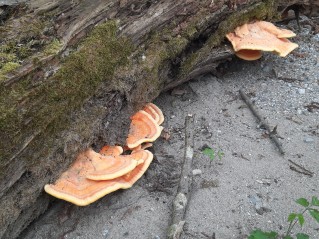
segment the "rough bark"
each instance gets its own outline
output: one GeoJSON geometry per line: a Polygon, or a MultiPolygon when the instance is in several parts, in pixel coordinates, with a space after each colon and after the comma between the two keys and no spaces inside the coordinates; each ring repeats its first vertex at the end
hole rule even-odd
{"type": "Polygon", "coordinates": [[[0,238],[15,238],[30,223],[48,207],[51,198],[43,192],[43,187],[46,183],[54,181],[70,164],[77,153],[87,147],[97,147],[103,144],[123,144],[126,135],[128,115],[144,103],[153,100],[161,92],[207,72],[216,72],[218,65],[233,56],[230,47],[222,44],[225,34],[245,22],[255,19],[273,19],[277,11],[277,6],[273,0],[199,1],[167,1],[115,0],[104,1],[100,0],[66,1],[31,0],[26,3],[2,5],[0,13],[0,65],[0,159],[0,238]],[[15,66],[10,70],[4,70],[5,66],[15,66]]]}

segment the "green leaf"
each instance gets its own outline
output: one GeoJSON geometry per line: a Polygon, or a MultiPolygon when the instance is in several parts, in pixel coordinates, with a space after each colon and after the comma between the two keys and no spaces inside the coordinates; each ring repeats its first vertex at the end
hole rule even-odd
{"type": "Polygon", "coordinates": [[[207,155],[212,161],[215,159],[215,151],[211,148],[206,148],[203,150],[203,154],[207,155]]]}
{"type": "Polygon", "coordinates": [[[253,231],[252,231],[248,238],[249,239],[276,239],[277,235],[277,233],[272,231],[270,232],[263,232],[262,230],[258,229],[253,231]]]}
{"type": "Polygon", "coordinates": [[[317,197],[313,196],[312,199],[311,205],[315,206],[319,206],[319,201],[317,197]]]}
{"type": "Polygon", "coordinates": [[[293,239],[293,237],[292,237],[288,235],[289,236],[284,236],[283,239],[293,239]]]}
{"type": "Polygon", "coordinates": [[[304,216],[301,214],[297,214],[298,219],[299,223],[301,226],[302,227],[305,221],[304,216]]]}
{"type": "Polygon", "coordinates": [[[299,233],[296,235],[297,239],[309,239],[309,236],[307,234],[299,233]]]}
{"type": "Polygon", "coordinates": [[[300,198],[296,200],[296,203],[300,204],[301,206],[308,207],[309,205],[309,201],[308,203],[307,199],[303,198],[300,198]]]}
{"type": "Polygon", "coordinates": [[[289,214],[288,218],[288,222],[292,222],[297,216],[297,214],[296,213],[293,213],[289,214]]]}
{"type": "Polygon", "coordinates": [[[309,209],[309,212],[314,219],[319,223],[319,211],[316,209],[309,209]]]}
{"type": "Polygon", "coordinates": [[[219,150],[218,153],[219,160],[221,160],[224,155],[224,153],[223,152],[219,150]]]}

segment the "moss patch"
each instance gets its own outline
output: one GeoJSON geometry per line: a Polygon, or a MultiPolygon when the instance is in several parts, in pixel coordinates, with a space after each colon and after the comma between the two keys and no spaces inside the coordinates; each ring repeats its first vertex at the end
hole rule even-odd
{"type": "Polygon", "coordinates": [[[57,54],[60,50],[62,46],[62,43],[57,39],[53,39],[51,43],[50,43],[46,46],[45,47],[44,51],[43,51],[45,55],[53,55],[57,54]]]}
{"type": "Polygon", "coordinates": [[[1,69],[0,74],[0,81],[4,80],[5,79],[5,75],[13,71],[20,66],[20,64],[16,62],[8,62],[4,64],[1,69]]]}
{"type": "Polygon", "coordinates": [[[27,137],[37,131],[44,131],[49,124],[52,129],[59,131],[63,128],[67,127],[67,119],[70,113],[80,107],[86,99],[92,96],[102,81],[109,81],[109,90],[114,89],[113,85],[117,83],[112,81],[112,79],[115,69],[129,63],[128,58],[133,49],[132,44],[126,39],[117,37],[117,24],[113,21],[109,21],[96,27],[81,45],[80,50],[69,56],[65,61],[59,71],[45,82],[31,77],[28,77],[14,85],[10,89],[0,84],[0,131],[4,133],[1,134],[0,163],[0,167],[6,164],[5,158],[10,156],[19,149],[27,137]],[[57,122],[53,119],[59,119],[57,122]]]}
{"type": "Polygon", "coordinates": [[[43,52],[47,55],[52,53],[55,54],[58,41],[54,39],[54,32],[49,32],[48,29],[52,29],[53,21],[47,18],[38,15],[26,14],[27,8],[24,4],[23,6],[17,8],[14,13],[5,23],[0,26],[0,80],[5,80],[6,74],[10,73],[13,69],[12,67],[10,72],[7,66],[3,68],[6,63],[13,67],[13,63],[18,64],[22,64],[34,55],[43,52]]]}

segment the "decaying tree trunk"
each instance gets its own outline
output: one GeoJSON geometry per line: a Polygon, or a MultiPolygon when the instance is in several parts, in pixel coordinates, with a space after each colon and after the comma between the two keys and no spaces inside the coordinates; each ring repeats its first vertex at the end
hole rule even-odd
{"type": "Polygon", "coordinates": [[[221,44],[226,33],[245,22],[255,19],[272,19],[276,16],[278,0],[208,0],[198,1],[192,0],[162,1],[152,0],[147,1],[135,0],[87,0],[77,1],[55,0],[31,0],[24,3],[7,4],[0,6],[0,190],[0,238],[14,238],[48,207],[51,198],[42,191],[44,185],[55,180],[70,164],[77,153],[85,148],[102,144],[123,143],[128,127],[122,119],[129,119],[128,115],[145,102],[153,100],[161,91],[168,90],[184,82],[207,72],[215,72],[219,64],[233,56],[230,47],[221,44]]]}

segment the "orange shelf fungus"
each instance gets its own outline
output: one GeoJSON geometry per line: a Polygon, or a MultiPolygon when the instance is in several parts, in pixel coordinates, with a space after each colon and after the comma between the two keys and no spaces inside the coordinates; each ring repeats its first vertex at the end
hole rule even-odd
{"type": "Polygon", "coordinates": [[[250,61],[256,60],[262,57],[262,52],[259,50],[249,50],[243,49],[245,50],[240,50],[236,52],[235,51],[236,56],[240,58],[245,60],[250,61]]]}
{"type": "Polygon", "coordinates": [[[255,21],[257,22],[249,23],[245,24],[236,28],[234,32],[229,33],[226,35],[227,39],[231,42],[236,55],[240,58],[247,60],[255,60],[261,58],[261,53],[258,51],[267,51],[274,52],[283,58],[296,48],[298,47],[298,45],[289,41],[285,38],[296,36],[291,30],[277,28],[276,26],[271,23],[263,21],[255,21]]]}
{"type": "Polygon", "coordinates": [[[158,125],[159,125],[160,117],[158,113],[149,105],[151,104],[148,104],[142,109],[146,112],[153,118],[158,125]]]}
{"type": "Polygon", "coordinates": [[[93,166],[93,169],[88,171],[86,177],[92,180],[108,180],[116,178],[121,176],[133,170],[138,164],[138,158],[134,158],[130,155],[108,156],[103,156],[97,153],[92,150],[86,150],[86,156],[93,166]]]}
{"type": "Polygon", "coordinates": [[[126,189],[131,187],[138,179],[142,177],[142,176],[148,168],[153,159],[153,155],[150,151],[146,150],[144,150],[148,152],[148,158],[145,159],[144,163],[143,163],[139,165],[133,170],[129,173],[122,176],[121,179],[125,181],[127,183],[124,185],[122,185],[122,189],[126,189]]]}
{"type": "Polygon", "coordinates": [[[122,154],[123,152],[123,148],[120,146],[111,146],[105,145],[107,146],[103,146],[99,153],[105,156],[118,156],[122,154]]]}
{"type": "Polygon", "coordinates": [[[127,142],[127,146],[132,149],[143,143],[148,142],[152,142],[156,140],[160,135],[163,128],[157,124],[153,118],[146,112],[142,110],[141,110],[134,114],[131,118],[131,123],[130,127],[129,134],[126,141],[127,142]]]}
{"type": "Polygon", "coordinates": [[[157,123],[159,125],[161,125],[164,121],[164,116],[162,112],[156,105],[152,103],[148,103],[148,105],[147,103],[143,110],[150,114],[157,123]]]}
{"type": "Polygon", "coordinates": [[[72,203],[79,206],[86,206],[104,196],[119,189],[126,189],[131,187],[144,173],[150,164],[153,158],[153,154],[146,150],[143,153],[143,162],[127,174],[117,178],[109,180],[100,180],[98,181],[87,179],[87,173],[95,169],[87,155],[87,151],[80,154],[69,170],[63,173],[59,179],[53,184],[47,184],[44,188],[47,193],[55,197],[72,203]]]}
{"type": "Polygon", "coordinates": [[[132,149],[132,153],[140,150],[143,149],[143,150],[147,148],[152,147],[153,144],[151,143],[147,143],[149,142],[139,145],[136,147],[132,149]]]}
{"type": "MultiPolygon", "coordinates": [[[[143,163],[149,156],[148,151],[142,150],[138,150],[133,152],[129,155],[122,155],[111,157],[113,156],[106,156],[103,161],[96,160],[92,160],[95,170],[92,170],[87,173],[86,177],[89,179],[98,181],[99,180],[108,180],[116,178],[122,176],[127,173],[131,171],[138,165],[143,163]],[[113,165],[118,164],[115,166],[113,165]]],[[[88,158],[92,159],[93,155],[88,158]]]]}
{"type": "Polygon", "coordinates": [[[76,160],[70,168],[65,172],[61,176],[54,184],[47,184],[44,188],[47,193],[57,198],[65,200],[73,203],[79,206],[84,206],[89,204],[108,194],[117,190],[123,186],[117,181],[95,181],[87,179],[86,176],[87,172],[94,170],[94,166],[88,158],[85,152],[79,154],[76,160]]]}
{"type": "Polygon", "coordinates": [[[72,203],[79,206],[85,206],[93,202],[106,195],[119,189],[126,189],[132,187],[135,182],[143,175],[149,166],[153,159],[153,154],[149,151],[144,149],[152,146],[151,142],[155,141],[160,135],[163,127],[159,126],[164,120],[164,116],[159,108],[151,103],[144,108],[151,113],[148,113],[142,110],[133,115],[129,135],[127,139],[127,146],[131,151],[131,155],[122,155],[124,149],[120,146],[104,146],[98,154],[93,149],[89,149],[79,154],[75,161],[67,171],[63,173],[59,179],[53,184],[47,184],[44,188],[47,193],[55,197],[72,203]]]}
{"type": "Polygon", "coordinates": [[[130,156],[133,160],[134,158],[137,162],[137,166],[138,165],[142,163],[150,157],[151,157],[150,154],[151,152],[147,150],[144,150],[142,147],[141,149],[132,151],[130,155],[127,156],[130,156]]]}

